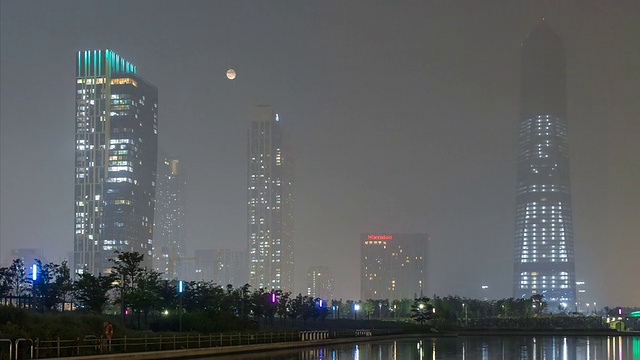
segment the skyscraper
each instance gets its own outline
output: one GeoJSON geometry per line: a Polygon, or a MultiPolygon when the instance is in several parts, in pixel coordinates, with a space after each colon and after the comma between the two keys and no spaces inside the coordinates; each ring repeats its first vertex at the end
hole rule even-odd
{"type": "Polygon", "coordinates": [[[249,156],[248,167],[248,238],[249,284],[254,288],[281,289],[292,292],[293,280],[293,243],[292,234],[293,226],[292,161],[285,132],[278,114],[274,113],[270,106],[257,106],[256,117],[251,123],[248,135],[249,156]]]}
{"type": "Polygon", "coordinates": [[[154,270],[161,272],[163,279],[184,279],[186,275],[182,268],[183,263],[177,260],[185,257],[185,188],[186,184],[181,161],[174,158],[162,157],[158,163],[158,169],[156,191],[153,262],[154,270]]]}
{"type": "Polygon", "coordinates": [[[318,297],[327,300],[333,299],[333,290],[334,276],[327,266],[311,266],[307,272],[307,295],[317,298],[318,297]]]}
{"type": "Polygon", "coordinates": [[[114,257],[114,251],[136,251],[145,255],[144,266],[151,267],[154,212],[157,151],[158,89],[144,80],[137,74],[137,67],[114,52],[107,50],[78,51],[76,69],[75,173],[75,216],[74,261],[76,274],[86,271],[96,275],[108,271],[113,264],[108,260],[114,257]]]}
{"type": "Polygon", "coordinates": [[[542,294],[550,311],[575,309],[575,279],[568,147],[566,105],[565,54],[561,38],[542,20],[522,43],[521,94],[517,178],[514,275],[514,298],[528,298],[535,294],[542,294]]]}
{"type": "Polygon", "coordinates": [[[366,234],[361,234],[361,300],[374,299],[383,299],[392,300],[425,295],[427,276],[427,249],[430,238],[427,234],[366,234]]]}

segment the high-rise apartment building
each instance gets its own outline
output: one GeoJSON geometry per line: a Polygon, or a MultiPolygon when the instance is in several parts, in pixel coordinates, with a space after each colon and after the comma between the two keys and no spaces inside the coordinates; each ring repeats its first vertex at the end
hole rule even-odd
{"type": "Polygon", "coordinates": [[[256,117],[251,123],[248,135],[248,201],[247,205],[248,219],[248,241],[249,283],[253,288],[282,289],[286,291],[293,291],[293,242],[292,233],[293,227],[292,160],[285,132],[279,115],[274,113],[270,106],[257,106],[256,117]]]}
{"type": "Polygon", "coordinates": [[[78,51],[76,62],[75,178],[75,216],[74,261],[76,274],[86,271],[95,274],[108,272],[113,264],[108,260],[114,257],[114,251],[136,251],[146,256],[142,265],[150,267],[152,252],[157,150],[158,104],[158,89],[137,75],[137,67],[114,52],[107,50],[78,51]]]}
{"type": "Polygon", "coordinates": [[[183,268],[184,263],[179,260],[185,258],[185,189],[186,183],[181,162],[177,159],[163,156],[158,163],[156,191],[154,237],[153,264],[155,270],[162,273],[162,278],[166,280],[177,279],[184,279],[186,274],[183,268]]]}
{"type": "Polygon", "coordinates": [[[307,295],[317,298],[321,298],[327,300],[333,299],[333,290],[334,276],[327,266],[313,266],[308,269],[307,274],[307,295]]]}
{"type": "Polygon", "coordinates": [[[391,300],[407,298],[412,299],[417,296],[425,295],[427,276],[427,249],[430,238],[428,234],[376,234],[366,233],[361,235],[361,300],[374,299],[386,299],[391,300]]]}
{"type": "Polygon", "coordinates": [[[514,298],[528,298],[535,294],[542,294],[550,311],[575,310],[575,280],[572,220],[567,129],[565,55],[561,37],[542,21],[527,37],[522,44],[521,95],[518,150],[514,271],[514,298]]]}
{"type": "Polygon", "coordinates": [[[195,281],[211,281],[223,287],[230,284],[237,288],[247,283],[246,278],[247,267],[246,260],[246,254],[242,251],[236,251],[229,249],[216,249],[212,250],[195,250],[195,281]]]}

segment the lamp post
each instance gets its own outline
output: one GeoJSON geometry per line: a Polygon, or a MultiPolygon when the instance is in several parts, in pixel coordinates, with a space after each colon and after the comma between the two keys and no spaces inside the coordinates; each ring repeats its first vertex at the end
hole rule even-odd
{"type": "Polygon", "coordinates": [[[379,311],[379,318],[382,318],[381,307],[382,309],[382,303],[380,302],[378,303],[379,311]]]}
{"type": "Polygon", "coordinates": [[[179,304],[179,332],[183,331],[182,330],[182,318],[183,308],[182,301],[184,289],[184,281],[179,279],[178,284],[179,304]]]}
{"type": "Polygon", "coordinates": [[[31,307],[35,308],[36,296],[36,283],[38,276],[38,267],[36,263],[32,264],[32,302],[31,307]]]}
{"type": "Polygon", "coordinates": [[[357,320],[357,314],[360,308],[360,306],[357,302],[355,305],[354,303],[354,320],[357,320]]]}
{"type": "Polygon", "coordinates": [[[463,305],[464,314],[465,318],[465,326],[469,325],[468,324],[468,308],[466,304],[465,303],[461,304],[463,305]]]}

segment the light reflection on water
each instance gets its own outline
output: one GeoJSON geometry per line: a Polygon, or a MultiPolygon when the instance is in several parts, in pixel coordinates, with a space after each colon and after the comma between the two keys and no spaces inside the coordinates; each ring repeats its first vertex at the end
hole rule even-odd
{"type": "Polygon", "coordinates": [[[452,359],[473,360],[477,359],[488,360],[499,359],[545,360],[640,360],[640,337],[609,337],[539,336],[475,336],[471,337],[459,337],[419,338],[365,342],[290,350],[238,355],[229,355],[222,357],[231,360],[309,360],[313,359],[326,360],[400,360],[407,359],[430,360],[447,360],[452,359]]]}

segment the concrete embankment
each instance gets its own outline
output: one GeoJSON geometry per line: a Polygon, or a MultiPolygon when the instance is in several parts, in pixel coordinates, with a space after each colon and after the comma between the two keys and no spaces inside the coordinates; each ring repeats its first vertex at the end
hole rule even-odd
{"type": "Polygon", "coordinates": [[[638,336],[638,333],[609,331],[556,329],[540,331],[524,330],[486,330],[459,330],[455,333],[400,334],[331,339],[301,341],[243,345],[203,348],[124,353],[69,357],[56,359],[91,360],[128,360],[167,359],[186,359],[202,357],[212,357],[266,351],[272,351],[352,343],[431,337],[481,336],[638,336]]]}
{"type": "Polygon", "coordinates": [[[456,336],[451,334],[399,334],[391,335],[330,339],[302,341],[273,343],[245,345],[191,349],[169,350],[145,352],[141,352],[79,356],[54,359],[92,360],[105,360],[109,359],[118,360],[128,360],[167,359],[185,359],[203,357],[211,357],[265,351],[284,350],[338,344],[399,339],[422,337],[429,336],[456,336]]]}

